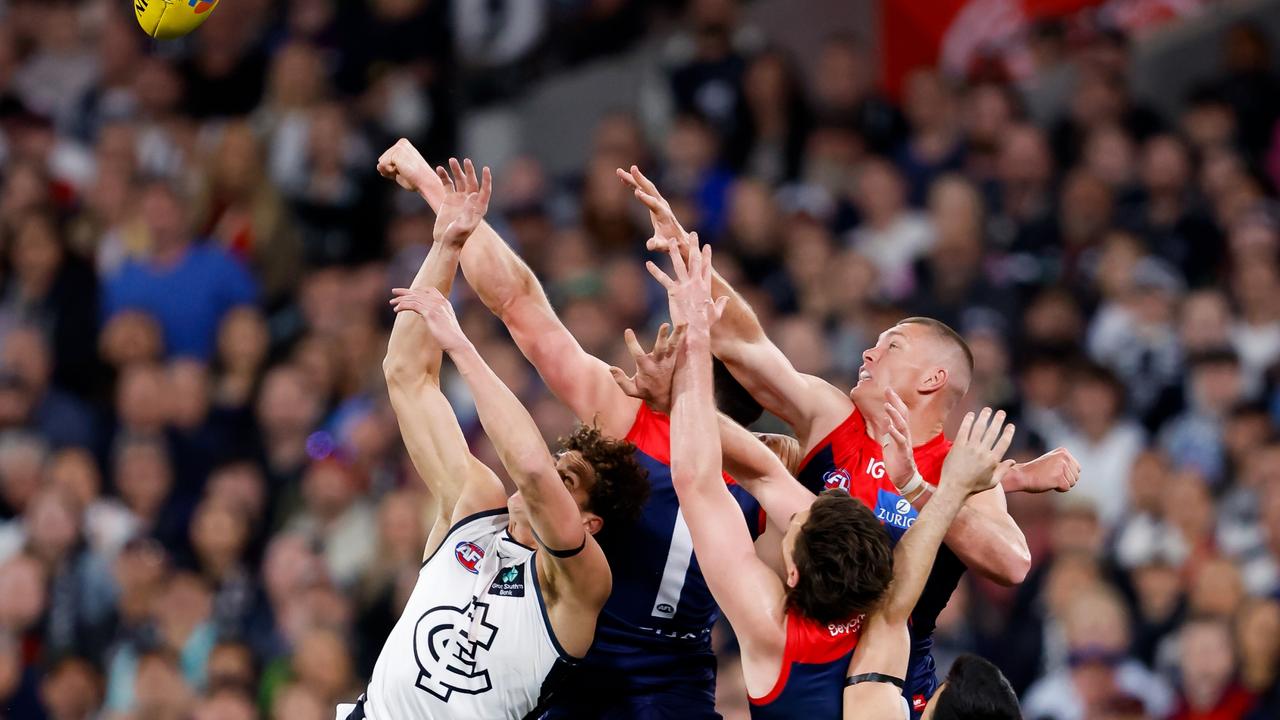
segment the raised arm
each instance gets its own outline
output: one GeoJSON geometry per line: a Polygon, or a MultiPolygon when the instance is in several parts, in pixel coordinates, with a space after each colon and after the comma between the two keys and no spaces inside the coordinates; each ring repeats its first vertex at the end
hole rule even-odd
{"type": "Polygon", "coordinates": [[[549,563],[573,590],[571,597],[596,610],[608,595],[611,585],[609,567],[599,546],[584,525],[579,507],[566,485],[532,418],[512,392],[501,381],[462,332],[448,300],[433,289],[426,291],[398,291],[396,312],[414,312],[422,317],[433,335],[449,355],[471,390],[480,420],[501,461],[521,493],[535,540],[545,548],[551,550],[549,563]],[[562,558],[555,552],[578,549],[583,550],[562,558]]]}
{"type": "MultiPolygon", "coordinates": [[[[1030,568],[1031,557],[1025,536],[1008,512],[1003,489],[997,486],[967,498],[945,538],[946,544],[963,562],[970,569],[997,583],[1011,586],[1022,582],[1030,568]]],[[[893,441],[884,444],[884,459],[887,473],[899,492],[919,510],[926,509],[937,489],[924,481],[916,470],[912,440],[908,427],[895,432],[891,426],[889,433],[893,441]]],[[[885,395],[885,411],[891,417],[907,417],[907,406],[897,394],[890,390],[885,395]]]]}
{"type": "MultiPolygon", "coordinates": [[[[719,274],[713,273],[713,295],[729,298],[723,314],[712,332],[712,351],[760,404],[790,425],[800,437],[802,444],[816,442],[842,422],[852,411],[852,404],[845,394],[820,378],[798,372],[781,350],[768,339],[757,317],[748,304],[719,274]]],[[[688,248],[697,244],[678,222],[668,203],[655,186],[636,166],[628,170],[617,170],[619,178],[633,189],[636,197],[649,210],[655,233],[647,245],[651,251],[666,251],[674,239],[682,255],[688,256],[688,248]]]]}
{"type": "MultiPolygon", "coordinates": [[[[461,253],[461,264],[465,277],[482,301],[505,325],[523,354],[534,366],[552,392],[584,422],[597,424],[606,435],[625,437],[633,422],[640,403],[622,394],[609,375],[608,365],[586,352],[560,321],[533,272],[487,223],[481,222],[461,253]]],[[[401,185],[417,192],[435,209],[446,197],[442,183],[408,141],[402,139],[395,147],[419,157],[410,170],[397,178],[401,185]]]]}
{"type": "MultiPolygon", "coordinates": [[[[884,678],[903,679],[910,655],[908,619],[929,577],[937,552],[950,525],[960,511],[967,497],[994,487],[1014,462],[1001,460],[1012,439],[1014,428],[1003,424],[1003,411],[992,417],[988,408],[975,420],[973,413],[967,414],[959,430],[956,441],[944,464],[938,492],[894,549],[894,579],[888,596],[880,609],[869,618],[849,668],[850,685],[844,690],[844,720],[876,720],[902,716],[902,689],[884,678]]],[[[906,421],[896,410],[889,411],[890,431],[895,441],[905,441],[906,421]]]]}
{"type": "MultiPolygon", "coordinates": [[[[721,443],[724,470],[756,499],[770,519],[786,523],[793,514],[808,507],[816,497],[796,481],[793,474],[780,459],[780,455],[791,456],[798,463],[798,447],[786,447],[782,452],[775,451],[747,430],[722,414],[718,414],[718,429],[721,443]]],[[[681,325],[672,333],[668,324],[660,326],[652,351],[645,352],[631,329],[625,331],[624,340],[636,366],[634,374],[629,376],[617,367],[610,368],[616,383],[629,396],[645,402],[656,412],[668,415],[672,412],[672,387],[678,348],[682,347],[687,324],[681,325]]],[[[786,438],[792,446],[796,445],[794,438],[786,438]]]]}
{"type": "MultiPolygon", "coordinates": [[[[447,528],[464,492],[470,487],[476,504],[501,504],[504,498],[500,481],[472,456],[452,409],[438,387],[442,352],[420,317],[401,312],[395,319],[383,365],[388,392],[409,455],[418,473],[437,500],[436,531],[447,528]]],[[[466,173],[459,165],[453,169],[461,187],[456,187],[443,167],[437,171],[441,179],[448,182],[449,191],[442,201],[433,235],[434,242],[411,287],[416,290],[432,289],[448,294],[457,271],[461,249],[487,208],[492,180],[486,167],[482,183],[468,160],[466,173]]],[[[380,159],[379,170],[392,177],[403,158],[394,148],[380,159]]],[[[441,538],[435,531],[426,551],[430,553],[441,538]]]]}
{"type": "Polygon", "coordinates": [[[780,579],[756,555],[749,531],[722,477],[721,448],[714,399],[709,331],[724,304],[711,301],[710,249],[690,253],[688,272],[678,253],[672,253],[676,280],[671,279],[651,264],[650,269],[669,292],[673,324],[689,326],[677,355],[673,389],[671,464],[672,479],[697,556],[716,559],[702,565],[703,574],[715,599],[737,631],[749,659],[779,656],[783,639],[784,592],[780,579]]]}

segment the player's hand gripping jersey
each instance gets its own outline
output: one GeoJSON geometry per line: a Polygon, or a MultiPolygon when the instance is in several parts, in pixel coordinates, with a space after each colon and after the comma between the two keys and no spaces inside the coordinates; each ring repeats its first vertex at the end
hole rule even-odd
{"type": "MultiPolygon", "coordinates": [[[[832,488],[843,488],[874,511],[895,544],[918,517],[918,511],[897,492],[885,469],[881,445],[867,435],[865,421],[857,409],[845,421],[814,447],[801,463],[797,479],[808,489],[816,493],[832,488]]],[[[931,697],[937,685],[934,662],[931,653],[937,618],[948,602],[966,568],[962,561],[944,545],[940,549],[927,584],[912,614],[910,629],[912,645],[904,691],[916,714],[922,711],[926,700],[931,697]]],[[[913,450],[918,473],[929,483],[936,487],[940,479],[942,465],[952,443],[941,433],[913,450]]]]}

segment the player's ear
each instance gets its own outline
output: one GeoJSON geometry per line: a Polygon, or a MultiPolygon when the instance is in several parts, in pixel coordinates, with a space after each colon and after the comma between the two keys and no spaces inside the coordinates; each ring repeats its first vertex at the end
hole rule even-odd
{"type": "Polygon", "coordinates": [[[788,588],[794,588],[797,586],[799,578],[798,570],[793,563],[788,563],[788,567],[786,569],[786,574],[785,581],[788,588]]]}
{"type": "Polygon", "coordinates": [[[949,373],[945,367],[941,366],[935,366],[923,377],[918,385],[917,390],[920,394],[933,394],[945,388],[950,380],[949,373]]]}
{"type": "Polygon", "coordinates": [[[603,519],[599,516],[589,511],[582,513],[582,520],[584,529],[589,533],[593,535],[597,534],[603,527],[603,519]]]}

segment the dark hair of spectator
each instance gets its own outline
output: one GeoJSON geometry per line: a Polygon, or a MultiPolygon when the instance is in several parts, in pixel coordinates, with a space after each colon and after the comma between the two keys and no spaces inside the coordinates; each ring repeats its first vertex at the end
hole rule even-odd
{"type": "Polygon", "coordinates": [[[1009,682],[994,664],[978,656],[966,654],[958,658],[953,664],[946,678],[946,687],[933,697],[934,709],[933,720],[1021,720],[1021,714],[1017,697],[1009,682]]]}

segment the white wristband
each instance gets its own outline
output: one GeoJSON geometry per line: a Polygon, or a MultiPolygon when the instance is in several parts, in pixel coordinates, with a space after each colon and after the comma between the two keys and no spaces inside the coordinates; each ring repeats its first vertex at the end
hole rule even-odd
{"type": "Polygon", "coordinates": [[[913,501],[922,492],[926,485],[925,481],[917,469],[908,483],[903,487],[899,489],[899,494],[910,501],[913,501]]]}

